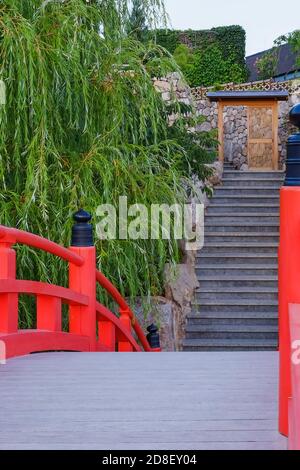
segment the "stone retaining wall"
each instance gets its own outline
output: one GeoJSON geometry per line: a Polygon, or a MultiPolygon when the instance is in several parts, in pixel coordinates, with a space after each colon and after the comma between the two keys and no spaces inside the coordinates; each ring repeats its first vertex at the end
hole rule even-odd
{"type": "MultiPolygon", "coordinates": [[[[165,78],[153,81],[155,86],[162,93],[163,97],[166,101],[171,103],[175,96],[181,102],[195,107],[198,115],[205,117],[205,122],[199,125],[197,130],[204,131],[208,131],[218,128],[218,105],[206,98],[206,91],[211,90],[202,88],[192,89],[184,82],[178,73],[170,74],[165,78]]],[[[225,161],[232,162],[237,169],[248,169],[247,146],[247,122],[246,107],[228,107],[224,107],[224,153],[225,161]]],[[[282,90],[286,89],[289,93],[289,97],[288,101],[280,101],[278,117],[279,119],[278,147],[279,153],[279,168],[283,168],[286,157],[286,145],[287,139],[292,130],[289,123],[288,118],[289,111],[295,104],[300,102],[300,80],[285,82],[274,82],[268,81],[252,83],[240,85],[241,90],[264,89],[278,89],[282,90]]],[[[229,90],[234,86],[234,90],[239,90],[239,85],[228,84],[224,89],[229,90]]]]}

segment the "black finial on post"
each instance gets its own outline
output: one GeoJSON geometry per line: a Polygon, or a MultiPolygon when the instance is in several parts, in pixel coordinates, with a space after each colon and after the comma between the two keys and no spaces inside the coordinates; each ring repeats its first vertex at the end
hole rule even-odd
{"type": "Polygon", "coordinates": [[[157,326],[153,324],[151,324],[147,329],[148,333],[147,338],[149,344],[152,349],[159,349],[160,347],[160,340],[157,326]]]}
{"type": "Polygon", "coordinates": [[[72,228],[72,237],[71,246],[78,247],[85,247],[94,246],[93,237],[93,228],[91,224],[89,224],[92,218],[91,214],[81,209],[73,215],[73,220],[74,218],[75,223],[72,228]]]}
{"type": "MultiPolygon", "coordinates": [[[[294,134],[289,137],[287,145],[286,176],[284,186],[300,186],[300,131],[294,134]]],[[[290,112],[290,122],[300,130],[300,103],[295,105],[290,112]]]]}

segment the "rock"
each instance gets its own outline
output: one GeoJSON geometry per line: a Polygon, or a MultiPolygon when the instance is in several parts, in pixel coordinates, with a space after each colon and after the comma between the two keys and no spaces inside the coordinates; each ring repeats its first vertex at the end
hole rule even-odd
{"type": "Polygon", "coordinates": [[[201,132],[206,132],[211,130],[212,128],[211,129],[211,124],[209,122],[205,122],[201,124],[200,123],[199,130],[201,132]]]}
{"type": "Polygon", "coordinates": [[[171,87],[171,84],[167,81],[157,81],[153,83],[155,87],[158,91],[167,92],[165,91],[170,91],[171,87]]]}
{"type": "Polygon", "coordinates": [[[241,171],[245,171],[249,170],[249,169],[248,165],[244,163],[244,164],[241,165],[240,169],[241,171]]]}
{"type": "Polygon", "coordinates": [[[210,164],[206,166],[213,169],[213,173],[208,179],[209,184],[212,186],[216,186],[221,184],[222,183],[223,171],[223,166],[222,162],[218,161],[216,161],[212,164],[210,164]]]}
{"type": "Polygon", "coordinates": [[[204,109],[202,114],[204,115],[202,116],[209,116],[210,115],[210,111],[209,108],[206,108],[204,109]]]}
{"type": "Polygon", "coordinates": [[[193,264],[182,264],[175,266],[168,264],[165,267],[164,277],[165,281],[165,297],[173,303],[175,303],[179,308],[178,315],[175,319],[175,340],[176,350],[180,350],[182,341],[185,336],[186,317],[190,313],[192,308],[191,304],[195,291],[199,286],[199,284],[193,264]]]}
{"type": "Polygon", "coordinates": [[[187,105],[191,105],[191,102],[189,98],[179,98],[178,101],[187,105]]]}
{"type": "Polygon", "coordinates": [[[178,72],[171,72],[167,74],[167,78],[170,79],[170,78],[174,80],[178,80],[182,79],[182,75],[178,72]]]}
{"type": "Polygon", "coordinates": [[[178,81],[177,85],[177,89],[179,92],[186,91],[188,87],[188,86],[182,79],[178,81]]]}
{"type": "Polygon", "coordinates": [[[139,298],[135,299],[133,309],[138,320],[145,333],[149,325],[155,323],[159,328],[161,349],[166,352],[172,352],[180,349],[180,344],[178,344],[175,335],[180,336],[177,332],[177,328],[176,324],[180,322],[180,328],[182,327],[180,318],[181,314],[179,307],[170,300],[163,297],[152,297],[143,299],[139,298]]]}

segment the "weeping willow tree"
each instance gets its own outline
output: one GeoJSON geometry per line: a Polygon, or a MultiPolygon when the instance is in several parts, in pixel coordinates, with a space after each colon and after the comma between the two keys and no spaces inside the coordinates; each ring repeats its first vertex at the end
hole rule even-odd
{"type": "MultiPolygon", "coordinates": [[[[152,44],[146,46],[126,35],[126,27],[130,13],[130,2],[123,0],[27,0],[3,0],[0,5],[0,78],[6,85],[6,104],[0,107],[0,223],[37,233],[65,245],[69,244],[73,212],[82,207],[94,214],[99,204],[110,203],[118,207],[119,196],[126,195],[129,203],[143,203],[148,207],[153,203],[173,203],[183,197],[182,178],[178,163],[184,156],[184,150],[175,142],[167,139],[168,128],[163,101],[152,85],[152,77],[163,75],[172,65],[169,58],[163,50],[152,44]]],[[[120,289],[122,293],[130,297],[160,293],[163,266],[167,260],[174,262],[177,258],[177,244],[173,241],[116,240],[104,241],[97,240],[98,266],[120,289]]],[[[18,247],[18,276],[29,279],[40,279],[64,285],[67,279],[66,266],[52,257],[24,247],[18,247]]],[[[164,15],[163,1],[159,0],[143,0],[148,24],[153,24],[164,15]]],[[[22,299],[22,325],[30,328],[34,323],[31,307],[22,299]]]]}

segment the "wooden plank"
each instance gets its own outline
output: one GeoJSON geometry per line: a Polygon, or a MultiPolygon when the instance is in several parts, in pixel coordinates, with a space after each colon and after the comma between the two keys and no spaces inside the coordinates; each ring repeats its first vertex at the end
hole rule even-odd
{"type": "Polygon", "coordinates": [[[237,100],[221,100],[218,102],[223,104],[223,106],[230,107],[239,107],[243,106],[252,107],[260,107],[273,106],[274,102],[274,100],[246,100],[241,99],[237,100]]]}
{"type": "Polygon", "coordinates": [[[249,168],[259,170],[263,169],[273,170],[278,169],[278,103],[270,102],[268,104],[257,106],[248,106],[248,160],[249,168]]]}
{"type": "Polygon", "coordinates": [[[223,163],[224,161],[224,124],[223,113],[224,107],[222,102],[218,102],[218,131],[219,151],[219,161],[223,163]]]}
{"type": "Polygon", "coordinates": [[[277,380],[278,358],[275,352],[208,353],[169,353],[161,354],[125,353],[62,353],[38,354],[9,360],[5,366],[0,366],[0,397],[1,403],[0,426],[0,449],[170,449],[286,449],[286,440],[277,433],[277,380]]]}
{"type": "Polygon", "coordinates": [[[278,170],[279,162],[279,158],[278,137],[278,128],[279,124],[278,119],[278,102],[274,102],[273,105],[273,162],[274,170],[276,171],[278,170]]]}

